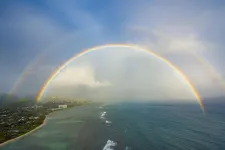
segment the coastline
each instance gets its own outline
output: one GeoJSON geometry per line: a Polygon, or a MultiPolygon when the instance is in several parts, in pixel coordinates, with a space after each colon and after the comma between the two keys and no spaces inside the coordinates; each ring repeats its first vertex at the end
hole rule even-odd
{"type": "MultiPolygon", "coordinates": [[[[0,143],[0,148],[6,145],[22,138],[29,135],[30,134],[40,129],[46,125],[48,118],[48,116],[55,112],[62,110],[64,109],[60,109],[60,110],[49,112],[51,113],[47,114],[45,118],[41,124],[28,132],[24,134],[19,136],[12,139],[10,139],[2,143],[0,143]]],[[[68,107],[70,108],[66,108],[69,109],[74,107],[68,107]]]]}
{"type": "Polygon", "coordinates": [[[10,143],[22,138],[38,130],[44,126],[46,125],[47,120],[49,113],[48,116],[47,114],[45,118],[42,123],[43,124],[41,124],[35,128],[28,132],[22,135],[17,137],[4,142],[0,144],[0,147],[4,146],[10,143]]]}

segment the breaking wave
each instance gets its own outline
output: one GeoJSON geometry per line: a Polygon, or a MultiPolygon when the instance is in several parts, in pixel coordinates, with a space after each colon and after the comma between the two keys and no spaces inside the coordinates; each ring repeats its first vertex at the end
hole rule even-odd
{"type": "Polygon", "coordinates": [[[105,119],[106,112],[103,112],[102,111],[101,116],[100,118],[105,119]]]}
{"type": "Polygon", "coordinates": [[[106,120],[106,124],[109,124],[113,122],[110,121],[106,120]]]}
{"type": "Polygon", "coordinates": [[[103,149],[104,150],[113,150],[113,148],[111,148],[117,145],[117,143],[111,140],[108,140],[106,144],[103,149]]]}

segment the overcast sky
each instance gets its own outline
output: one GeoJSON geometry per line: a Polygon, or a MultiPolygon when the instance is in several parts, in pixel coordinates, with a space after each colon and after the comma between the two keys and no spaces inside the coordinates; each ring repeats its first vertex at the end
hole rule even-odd
{"type": "MultiPolygon", "coordinates": [[[[83,50],[95,46],[112,43],[117,43],[136,44],[149,49],[171,61],[184,72],[197,89],[202,97],[216,97],[224,95],[223,79],[225,76],[225,53],[224,49],[225,29],[225,2],[222,0],[154,0],[113,0],[109,1],[101,0],[69,0],[65,1],[55,0],[41,0],[37,1],[25,0],[0,0],[0,92],[11,92],[22,95],[36,95],[44,83],[55,69],[68,59],[83,50]]],[[[150,74],[155,69],[148,69],[159,63],[150,57],[140,59],[127,52],[124,54],[130,59],[116,59],[121,55],[119,48],[109,54],[105,52],[96,52],[96,56],[92,58],[81,58],[75,61],[66,71],[68,76],[59,75],[55,80],[55,91],[60,80],[69,83],[61,86],[68,86],[68,92],[75,88],[78,93],[84,93],[91,89],[97,91],[100,89],[108,90],[107,95],[115,95],[118,83],[134,84],[138,81],[140,89],[135,89],[136,96],[143,95],[145,87],[151,89],[150,84],[156,87],[162,82],[167,83],[169,79],[178,81],[174,74],[168,68],[160,67],[159,71],[168,72],[166,78],[156,71],[152,77],[143,77],[143,74],[150,74]],[[103,68],[98,61],[104,58],[107,58],[108,64],[114,64],[109,66],[118,77],[106,73],[108,67],[103,68]],[[72,78],[68,75],[74,74],[74,72],[81,72],[78,77],[70,82],[64,80],[72,78]],[[127,60],[122,66],[119,62],[123,62],[127,60]],[[135,73],[136,69],[140,72],[135,73]],[[131,78],[135,79],[132,83],[131,78]],[[128,69],[129,72],[123,71],[128,69]]],[[[124,93],[132,91],[120,86],[121,90],[124,88],[124,93]]],[[[185,88],[179,81],[176,86],[185,88]]],[[[178,91],[175,95],[179,96],[182,92],[178,91]]],[[[188,90],[183,90],[184,93],[188,93],[188,90]]],[[[174,93],[172,87],[170,93],[174,93]]],[[[164,90],[169,87],[159,89],[164,90]]]]}

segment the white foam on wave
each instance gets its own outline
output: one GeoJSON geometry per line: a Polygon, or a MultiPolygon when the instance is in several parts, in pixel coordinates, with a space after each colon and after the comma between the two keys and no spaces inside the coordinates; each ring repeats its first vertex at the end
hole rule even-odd
{"type": "Polygon", "coordinates": [[[106,124],[111,124],[113,122],[106,120],[106,124]]]}
{"type": "Polygon", "coordinates": [[[98,107],[101,109],[102,109],[102,107],[98,107]]]}
{"type": "Polygon", "coordinates": [[[104,117],[106,114],[106,112],[102,112],[101,117],[104,117]]]}
{"type": "Polygon", "coordinates": [[[111,140],[108,140],[106,144],[103,149],[104,150],[113,150],[113,148],[112,147],[117,145],[117,143],[111,140]]]}
{"type": "Polygon", "coordinates": [[[106,112],[102,112],[101,114],[101,118],[104,119],[105,119],[106,112]]]}

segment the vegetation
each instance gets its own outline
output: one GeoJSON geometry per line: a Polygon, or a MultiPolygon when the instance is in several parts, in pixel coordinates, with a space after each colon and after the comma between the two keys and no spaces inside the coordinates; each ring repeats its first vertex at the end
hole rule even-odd
{"type": "Polygon", "coordinates": [[[7,95],[5,94],[0,96],[0,143],[2,143],[14,138],[18,137],[36,128],[42,124],[48,114],[52,112],[57,110],[61,110],[61,108],[59,108],[59,105],[67,105],[67,107],[79,106],[85,104],[90,103],[87,101],[64,100],[56,99],[49,99],[42,103],[37,105],[34,99],[24,98],[19,98],[11,95],[7,95]]]}

